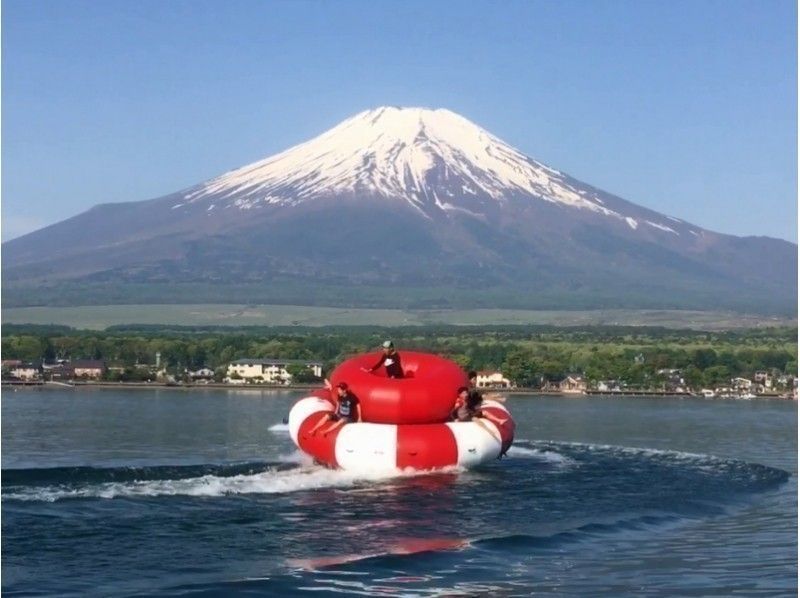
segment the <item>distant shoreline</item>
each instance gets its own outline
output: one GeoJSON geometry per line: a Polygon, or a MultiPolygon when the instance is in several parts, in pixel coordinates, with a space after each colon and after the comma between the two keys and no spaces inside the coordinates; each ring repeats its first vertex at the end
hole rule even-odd
{"type": "Polygon", "coordinates": [[[5,307],[2,316],[3,324],[20,325],[63,325],[86,330],[104,330],[111,326],[168,326],[175,325],[193,327],[218,326],[223,328],[256,327],[322,328],[332,326],[417,327],[428,326],[550,326],[563,327],[586,326],[630,326],[701,330],[731,330],[783,326],[797,327],[797,318],[791,317],[736,313],[724,310],[716,311],[653,309],[590,309],[574,310],[491,308],[418,309],[361,307],[357,308],[262,304],[121,304],[117,305],[49,306],[5,307]]]}
{"type": "MultiPolygon", "coordinates": [[[[31,388],[49,390],[69,388],[79,390],[93,389],[104,390],[120,389],[143,390],[151,389],[164,390],[228,390],[260,392],[315,390],[322,388],[319,384],[265,385],[256,385],[250,384],[234,385],[222,383],[196,384],[147,382],[77,382],[73,383],[49,382],[24,382],[2,381],[2,388],[31,388]]],[[[631,397],[648,398],[671,397],[703,397],[701,395],[684,392],[654,391],[641,390],[637,391],[604,391],[588,390],[584,392],[563,392],[552,390],[546,391],[530,388],[496,389],[480,389],[486,393],[494,392],[504,395],[524,395],[553,396],[565,398],[600,397],[631,397]]],[[[764,393],[755,397],[755,399],[771,399],[796,400],[791,397],[784,397],[776,393],[764,393]]],[[[726,397],[710,397],[714,398],[728,398],[726,397]]]]}

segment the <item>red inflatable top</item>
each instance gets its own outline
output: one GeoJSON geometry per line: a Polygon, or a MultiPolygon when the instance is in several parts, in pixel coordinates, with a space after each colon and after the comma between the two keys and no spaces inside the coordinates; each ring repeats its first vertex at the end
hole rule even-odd
{"type": "Polygon", "coordinates": [[[331,383],[335,386],[344,381],[360,402],[363,421],[372,423],[409,424],[441,423],[448,420],[456,398],[458,387],[469,385],[467,376],[456,363],[433,354],[398,350],[405,375],[402,379],[388,378],[382,366],[373,372],[365,372],[362,368],[369,368],[375,365],[382,353],[363,354],[345,361],[334,370],[331,376],[331,383]]]}

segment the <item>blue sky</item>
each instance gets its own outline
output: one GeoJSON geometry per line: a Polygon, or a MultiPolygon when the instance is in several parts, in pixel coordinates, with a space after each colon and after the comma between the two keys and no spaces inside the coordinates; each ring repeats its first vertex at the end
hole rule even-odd
{"type": "Polygon", "coordinates": [[[306,140],[360,110],[383,105],[446,107],[469,118],[531,156],[581,180],[651,208],[720,232],[797,239],[797,14],[791,0],[741,1],[566,0],[491,2],[380,2],[144,0],[131,1],[5,0],[2,5],[2,233],[5,240],[88,209],[98,203],[142,200],[170,193],[306,140]]]}

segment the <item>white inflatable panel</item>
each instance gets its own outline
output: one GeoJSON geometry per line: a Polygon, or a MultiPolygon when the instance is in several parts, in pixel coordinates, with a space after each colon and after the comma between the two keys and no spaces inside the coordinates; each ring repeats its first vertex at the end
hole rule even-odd
{"type": "Polygon", "coordinates": [[[341,468],[347,470],[392,471],[397,469],[397,426],[389,424],[359,423],[345,424],[337,435],[335,450],[336,461],[341,468]]]}
{"type": "Polygon", "coordinates": [[[300,399],[291,409],[289,415],[289,430],[292,440],[299,447],[298,436],[299,429],[301,425],[308,417],[314,413],[324,411],[332,412],[333,408],[332,404],[318,397],[311,397],[300,399]]]}
{"type": "Polygon", "coordinates": [[[495,459],[500,455],[501,443],[496,439],[501,436],[496,426],[485,419],[480,420],[491,432],[474,422],[450,422],[446,424],[451,430],[455,437],[458,450],[458,465],[465,467],[471,467],[495,459]]]}

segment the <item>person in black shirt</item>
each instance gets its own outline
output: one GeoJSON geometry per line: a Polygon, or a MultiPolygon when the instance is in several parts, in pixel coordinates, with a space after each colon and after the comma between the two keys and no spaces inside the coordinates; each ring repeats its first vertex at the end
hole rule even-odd
{"type": "Polygon", "coordinates": [[[372,372],[384,365],[387,377],[400,379],[404,377],[404,372],[402,367],[400,355],[395,349],[392,341],[388,340],[383,343],[382,349],[383,353],[375,365],[370,368],[361,368],[365,371],[372,372]]]}
{"type": "Polygon", "coordinates": [[[477,389],[477,376],[478,376],[476,371],[469,371],[468,375],[469,381],[469,397],[475,400],[476,396],[478,405],[483,399],[483,395],[477,389]]]}
{"type": "Polygon", "coordinates": [[[361,422],[361,412],[358,399],[350,392],[347,384],[342,382],[337,385],[337,403],[335,411],[319,421],[310,431],[310,435],[314,436],[321,427],[326,423],[333,422],[322,434],[326,436],[334,430],[349,423],[361,422]]]}

